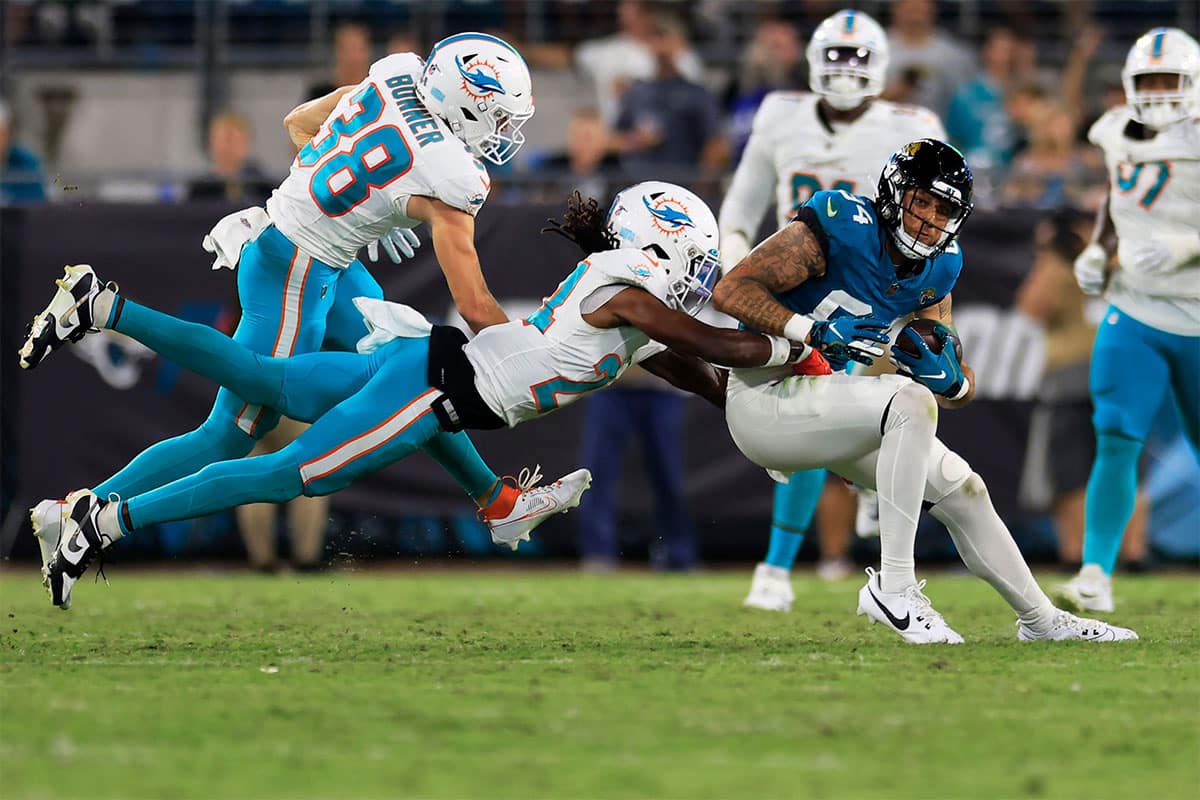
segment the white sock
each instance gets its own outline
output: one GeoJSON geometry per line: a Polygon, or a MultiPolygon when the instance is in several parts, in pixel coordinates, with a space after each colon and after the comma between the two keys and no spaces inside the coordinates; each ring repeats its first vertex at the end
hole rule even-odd
{"type": "Polygon", "coordinates": [[[100,291],[92,302],[92,316],[94,326],[98,328],[104,328],[108,327],[108,321],[111,315],[114,302],[117,296],[115,292],[105,288],[100,291]]]}
{"type": "Polygon", "coordinates": [[[114,497],[114,499],[108,502],[100,511],[97,518],[97,525],[98,531],[101,536],[102,548],[106,548],[125,535],[119,520],[121,501],[119,497],[114,497]]]}
{"type": "Polygon", "coordinates": [[[880,586],[888,594],[899,592],[916,583],[914,556],[915,536],[926,484],[929,457],[936,434],[937,404],[929,391],[914,383],[904,387],[894,395],[888,411],[876,466],[876,490],[878,494],[881,548],[880,586]]]}
{"type": "Polygon", "coordinates": [[[984,482],[973,472],[964,484],[932,507],[931,514],[947,527],[962,560],[972,573],[990,583],[1017,613],[1020,621],[1038,634],[1049,629],[1058,611],[1037,583],[1008,530],[994,509],[984,482]]]}

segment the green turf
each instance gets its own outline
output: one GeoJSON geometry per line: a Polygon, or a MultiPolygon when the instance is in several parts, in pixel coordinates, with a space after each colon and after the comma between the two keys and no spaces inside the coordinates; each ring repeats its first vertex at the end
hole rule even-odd
{"type": "Polygon", "coordinates": [[[739,609],[749,573],[599,577],[559,573],[406,572],[274,578],[147,574],[115,569],[111,588],[84,582],[69,613],[52,610],[29,570],[0,577],[0,793],[1,797],[314,797],[995,798],[1002,797],[1179,798],[1200,793],[1200,672],[1197,665],[1200,595],[1194,577],[1121,579],[1122,621],[1141,630],[1143,641],[1121,645],[1018,644],[1009,610],[983,583],[964,577],[934,577],[929,594],[970,644],[958,647],[911,647],[853,614],[858,580],[831,585],[799,580],[797,608],[787,616],[739,609]]]}

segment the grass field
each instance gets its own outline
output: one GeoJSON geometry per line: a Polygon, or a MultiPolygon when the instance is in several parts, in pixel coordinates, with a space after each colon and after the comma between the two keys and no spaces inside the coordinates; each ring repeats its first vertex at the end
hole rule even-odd
{"type": "Polygon", "coordinates": [[[30,568],[0,576],[0,793],[1,797],[100,797],[761,798],[1184,798],[1200,793],[1200,669],[1197,665],[1200,595],[1195,577],[1123,579],[1119,620],[1140,630],[1143,641],[1121,645],[1018,644],[1010,612],[985,584],[962,576],[934,576],[929,593],[969,645],[914,648],[853,614],[858,580],[831,585],[799,580],[797,608],[786,616],[738,608],[750,574],[580,576],[572,573],[448,571],[340,573],[314,577],[208,576],[114,570],[112,587],[84,582],[69,613],[52,610],[30,568]]]}

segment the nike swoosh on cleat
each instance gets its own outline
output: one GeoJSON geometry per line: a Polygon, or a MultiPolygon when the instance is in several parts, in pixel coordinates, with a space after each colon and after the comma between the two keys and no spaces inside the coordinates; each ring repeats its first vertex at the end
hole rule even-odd
{"type": "Polygon", "coordinates": [[[903,631],[909,627],[911,615],[908,612],[902,620],[893,615],[890,611],[878,598],[874,593],[870,586],[868,586],[868,592],[877,605],[883,612],[887,618],[896,629],[903,631]]]}
{"type": "Polygon", "coordinates": [[[84,546],[78,546],[78,540],[82,535],[82,531],[77,530],[72,537],[68,540],[66,549],[69,554],[76,554],[84,552],[84,546]]]}

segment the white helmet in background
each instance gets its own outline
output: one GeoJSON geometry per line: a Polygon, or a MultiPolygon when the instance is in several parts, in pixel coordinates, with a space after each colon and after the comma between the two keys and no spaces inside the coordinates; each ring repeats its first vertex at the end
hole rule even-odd
{"type": "Polygon", "coordinates": [[[867,14],[853,10],[842,10],[827,18],[817,27],[808,45],[806,53],[809,69],[809,83],[812,91],[822,96],[836,109],[846,111],[856,108],[869,98],[879,96],[884,91],[889,54],[887,38],[881,26],[867,14]]]}
{"type": "Polygon", "coordinates": [[[645,250],[665,272],[668,280],[668,305],[689,314],[696,314],[711,298],[713,289],[721,274],[718,224],[713,214],[703,200],[689,190],[674,184],[658,181],[647,181],[628,187],[616,195],[607,217],[606,227],[622,246],[645,250]]]}
{"type": "Polygon", "coordinates": [[[1122,71],[1122,82],[1128,103],[1136,120],[1153,129],[1159,129],[1196,115],[1200,109],[1200,45],[1190,36],[1179,28],[1159,28],[1152,30],[1138,39],[1129,52],[1122,71]],[[1178,78],[1176,89],[1166,91],[1138,90],[1136,77],[1151,74],[1175,74],[1178,78]]]}
{"type": "Polygon", "coordinates": [[[530,72],[523,58],[513,47],[501,39],[487,34],[471,32],[454,35],[439,42],[432,48],[416,90],[420,100],[430,111],[443,119],[457,136],[478,156],[497,165],[505,163],[515,155],[526,139],[520,128],[535,113],[530,72]]]}

